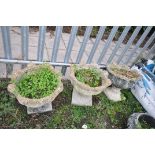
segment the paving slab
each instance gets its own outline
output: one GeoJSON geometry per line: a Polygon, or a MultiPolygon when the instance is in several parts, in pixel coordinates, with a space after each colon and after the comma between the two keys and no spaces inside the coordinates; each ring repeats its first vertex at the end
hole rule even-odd
{"type": "Polygon", "coordinates": [[[153,58],[151,57],[155,56],[155,52],[149,53],[149,51],[147,50],[143,52],[140,57],[143,58],[153,58]]]}
{"type": "Polygon", "coordinates": [[[117,61],[119,57],[119,55],[115,55],[113,58],[111,63],[117,63],[117,61]]]}
{"type": "Polygon", "coordinates": [[[11,40],[10,38],[11,45],[15,45],[13,44],[17,45],[21,45],[21,43],[22,39],[20,34],[14,33],[10,33],[10,36],[11,40]]]}
{"type": "Polygon", "coordinates": [[[110,54],[106,54],[102,61],[101,60],[101,64],[105,64],[106,65],[108,60],[110,56],[110,54]]]}
{"type": "Polygon", "coordinates": [[[22,54],[21,43],[20,45],[16,44],[12,45],[11,44],[12,58],[15,59],[22,59],[22,54]]]}
{"type": "MultiPolygon", "coordinates": [[[[99,57],[101,52],[99,48],[97,48],[94,54],[92,61],[92,63],[97,63],[99,57]]],[[[89,57],[91,51],[86,51],[87,56],[89,57]]]]}
{"type": "MultiPolygon", "coordinates": [[[[128,56],[126,54],[120,62],[120,64],[126,64],[126,62],[128,58],[128,56]]],[[[136,57],[135,56],[133,57],[132,58],[127,65],[129,65],[130,66],[134,61],[136,57]]]]}
{"type": "Polygon", "coordinates": [[[4,50],[2,44],[0,44],[0,57],[5,57],[4,50]]]}
{"type": "Polygon", "coordinates": [[[0,63],[0,78],[5,78],[6,76],[6,65],[4,63],[0,63]]]}
{"type": "Polygon", "coordinates": [[[85,53],[89,54],[90,54],[90,53],[92,49],[94,44],[90,43],[92,44],[88,43],[87,44],[85,50],[86,51],[88,51],[85,53]]]}
{"type": "MultiPolygon", "coordinates": [[[[2,44],[4,42],[2,41],[2,34],[0,30],[0,44],[2,44]]],[[[1,29],[0,29],[1,30],[1,29]]]]}
{"type": "Polygon", "coordinates": [[[22,65],[20,64],[14,64],[13,67],[13,73],[16,72],[16,71],[21,69],[22,65]]]}
{"type": "MultiPolygon", "coordinates": [[[[3,40],[2,40],[2,34],[0,30],[0,57],[4,57],[3,40]]],[[[1,30],[1,29],[0,29],[1,30]]]]}
{"type": "MultiPolygon", "coordinates": [[[[28,56],[29,60],[37,60],[37,47],[30,46],[29,49],[29,51],[28,56]]],[[[44,61],[49,61],[49,57],[47,51],[46,47],[45,49],[44,47],[43,60],[44,61]]]]}
{"type": "MultiPolygon", "coordinates": [[[[71,59],[73,63],[76,63],[76,60],[79,53],[78,51],[74,51],[74,49],[71,53],[71,59]]],[[[88,57],[86,53],[84,52],[81,59],[80,64],[86,64],[88,57]]]]}
{"type": "MultiPolygon", "coordinates": [[[[54,39],[56,38],[50,36],[46,36],[45,41],[46,48],[53,48],[54,43],[54,39]]],[[[65,43],[64,42],[62,38],[60,40],[59,49],[63,50],[66,49],[65,43]]]]}
{"type": "MultiPolygon", "coordinates": [[[[64,62],[65,54],[66,54],[66,50],[59,49],[57,53],[57,60],[56,58],[57,62],[64,62]]],[[[48,55],[50,61],[52,55],[53,49],[49,48],[45,48],[47,49],[47,54],[48,52],[47,56],[48,55]]],[[[69,62],[72,62],[71,57],[69,58],[69,62]]]]}
{"type": "Polygon", "coordinates": [[[19,26],[20,27],[15,26],[11,26],[10,29],[10,34],[16,34],[20,35],[21,33],[21,27],[19,26]]]}
{"type": "Polygon", "coordinates": [[[92,43],[94,43],[96,39],[97,38],[91,37],[90,39],[92,43]]]}
{"type": "MultiPolygon", "coordinates": [[[[83,42],[84,36],[77,36],[78,41],[81,43],[83,42]]],[[[93,42],[91,38],[90,38],[87,43],[89,44],[93,44],[93,42]]]]}
{"type": "Polygon", "coordinates": [[[68,41],[70,37],[70,34],[68,33],[62,33],[61,36],[63,40],[64,41],[68,41]]]}
{"type": "Polygon", "coordinates": [[[38,37],[34,36],[29,36],[29,46],[37,47],[38,45],[38,37]]]}
{"type": "MultiPolygon", "coordinates": [[[[81,44],[77,39],[76,37],[75,39],[72,50],[77,51],[79,51],[81,44]]],[[[68,41],[65,41],[64,39],[64,41],[66,48],[68,45],[68,41]]]]}

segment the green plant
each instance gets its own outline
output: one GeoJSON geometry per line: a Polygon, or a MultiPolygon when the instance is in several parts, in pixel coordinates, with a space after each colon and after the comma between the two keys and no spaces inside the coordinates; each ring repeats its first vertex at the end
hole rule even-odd
{"type": "Polygon", "coordinates": [[[110,119],[111,123],[113,124],[114,128],[125,128],[127,123],[128,118],[132,113],[137,112],[143,112],[145,111],[142,107],[129,90],[121,90],[122,94],[126,99],[119,102],[115,102],[111,101],[103,94],[98,95],[99,98],[104,105],[105,106],[105,110],[107,114],[107,115],[110,119]]]}
{"type": "Polygon", "coordinates": [[[50,68],[46,65],[42,65],[41,67],[30,73],[26,73],[19,79],[20,80],[15,82],[16,84],[16,89],[22,96],[30,98],[35,98],[37,99],[48,96],[49,95],[55,90],[58,85],[59,81],[58,79],[58,75],[50,70],[50,68]]]}
{"type": "Polygon", "coordinates": [[[102,93],[96,96],[93,96],[93,107],[83,107],[75,106],[71,105],[72,91],[73,87],[69,81],[63,81],[64,89],[56,99],[53,103],[53,107],[54,111],[41,114],[27,115],[26,108],[25,106],[21,106],[15,98],[11,96],[7,90],[7,85],[9,82],[9,80],[0,80],[1,85],[0,90],[0,128],[61,128],[65,129],[76,128],[82,128],[83,125],[86,124],[88,128],[127,128],[127,121],[130,115],[135,112],[142,112],[144,111],[142,107],[129,90],[123,90],[122,93],[126,99],[125,101],[115,102],[110,101],[106,96],[102,93]]]}
{"type": "Polygon", "coordinates": [[[137,124],[136,128],[139,129],[153,129],[149,123],[148,123],[144,120],[143,119],[140,123],[140,120],[137,124]]]}
{"type": "Polygon", "coordinates": [[[15,102],[15,98],[10,96],[9,95],[7,91],[6,91],[9,80],[10,81],[9,79],[5,79],[1,80],[0,78],[0,117],[5,116],[8,114],[11,115],[15,112],[15,109],[13,103],[15,102]]]}
{"type": "Polygon", "coordinates": [[[95,87],[100,86],[102,81],[101,77],[100,72],[95,69],[96,68],[90,68],[88,69],[78,69],[75,71],[75,75],[78,81],[79,80],[81,82],[86,84],[90,86],[91,87],[95,87]]]}
{"type": "Polygon", "coordinates": [[[96,37],[98,33],[99,30],[99,26],[93,26],[93,28],[90,36],[92,37],[96,37]]]}
{"type": "Polygon", "coordinates": [[[136,125],[136,128],[139,129],[154,129],[155,128],[155,124],[153,123],[155,123],[153,118],[150,116],[144,116],[146,115],[139,117],[138,121],[136,125]]]}
{"type": "Polygon", "coordinates": [[[8,85],[8,80],[4,79],[3,80],[2,82],[0,79],[0,87],[1,91],[2,89],[6,89],[8,85]]]}
{"type": "Polygon", "coordinates": [[[8,114],[13,115],[11,114],[15,113],[16,109],[14,107],[13,103],[15,102],[15,98],[8,96],[10,95],[5,92],[7,91],[1,91],[0,94],[0,117],[3,116],[7,115],[8,114]]]}

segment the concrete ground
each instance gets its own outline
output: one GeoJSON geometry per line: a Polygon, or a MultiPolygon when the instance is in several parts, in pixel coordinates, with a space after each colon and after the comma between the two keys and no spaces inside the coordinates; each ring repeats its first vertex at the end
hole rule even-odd
{"type": "MultiPolygon", "coordinates": [[[[12,27],[10,31],[11,43],[12,55],[13,59],[22,59],[21,48],[21,35],[20,28],[16,27],[12,27]]],[[[28,54],[29,60],[36,60],[37,58],[37,49],[39,32],[30,32],[29,35],[29,52],[28,54]]],[[[50,61],[52,53],[55,36],[55,35],[48,32],[46,34],[44,52],[43,60],[46,61],[50,61]]],[[[62,33],[59,47],[57,57],[57,62],[63,62],[67,47],[70,35],[71,34],[66,33],[62,33]]],[[[79,52],[80,47],[83,40],[83,36],[76,36],[76,37],[71,54],[69,61],[71,63],[75,63],[76,61],[77,56],[79,52]]],[[[86,63],[87,60],[91,50],[95,41],[95,38],[90,38],[87,44],[80,63],[86,63]]],[[[96,51],[93,58],[92,63],[97,63],[97,61],[100,55],[101,51],[107,40],[103,40],[105,41],[100,41],[100,42],[96,51]]],[[[103,64],[107,64],[106,63],[112,52],[112,51],[116,45],[116,42],[112,42],[105,56],[102,61],[103,64]]],[[[6,77],[6,65],[1,63],[0,64],[0,77],[6,77]]],[[[0,58],[4,57],[4,52],[2,40],[1,29],[0,30],[0,58]]],[[[113,60],[114,63],[118,58],[125,46],[126,45],[122,44],[121,45],[115,56],[113,60]]],[[[126,54],[123,58],[122,63],[126,59],[132,50],[133,50],[134,46],[132,45],[126,53],[126,54]]],[[[21,66],[22,65],[17,64],[13,66],[13,71],[20,68],[21,66]]],[[[133,61],[138,53],[139,53],[140,49],[138,49],[136,53],[134,54],[133,61]]],[[[61,70],[61,68],[59,67],[55,67],[59,70],[61,70]]]]}

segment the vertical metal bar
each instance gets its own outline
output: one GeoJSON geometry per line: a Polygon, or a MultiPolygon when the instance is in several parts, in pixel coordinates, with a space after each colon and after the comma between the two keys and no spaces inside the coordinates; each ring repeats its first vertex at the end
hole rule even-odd
{"type": "Polygon", "coordinates": [[[144,52],[150,45],[153,41],[155,37],[155,32],[154,32],[149,39],[142,49],[141,52],[144,52]]]}
{"type": "Polygon", "coordinates": [[[108,48],[110,45],[119,27],[120,26],[114,26],[111,32],[105,45],[102,50],[99,58],[97,62],[99,64],[100,64],[106,53],[108,49],[108,48]]]}
{"type": "Polygon", "coordinates": [[[51,58],[51,62],[56,62],[58,50],[60,42],[62,30],[63,28],[63,26],[57,26],[56,29],[56,33],[54,41],[53,50],[51,58]]]}
{"type": "Polygon", "coordinates": [[[154,52],[155,54],[155,44],[154,44],[149,51],[148,58],[150,55],[150,54],[154,52]]]}
{"type": "Polygon", "coordinates": [[[1,28],[2,32],[3,44],[4,46],[5,58],[10,59],[12,59],[11,47],[10,38],[9,27],[7,26],[2,26],[1,28]]]}
{"type": "Polygon", "coordinates": [[[137,26],[135,30],[130,38],[127,43],[127,44],[121,54],[117,61],[118,65],[119,64],[125,54],[132,43],[138,34],[142,26],[137,26]]]}
{"type": "MultiPolygon", "coordinates": [[[[1,27],[2,33],[3,43],[5,55],[5,58],[10,59],[12,59],[11,47],[10,38],[10,34],[9,29],[11,29],[7,26],[3,26],[1,27]]],[[[13,69],[13,65],[11,64],[6,64],[6,75],[8,78],[9,73],[10,75],[13,69]]]]}
{"type": "Polygon", "coordinates": [[[112,53],[107,62],[108,64],[111,63],[111,62],[113,59],[119,48],[121,44],[125,38],[127,34],[130,29],[131,26],[126,26],[121,35],[119,38],[119,40],[118,40],[116,45],[115,48],[114,48],[112,53]]]}
{"type": "Polygon", "coordinates": [[[93,26],[89,26],[86,28],[86,32],[85,32],[83,41],[79,51],[79,53],[76,60],[76,63],[80,63],[83,53],[87,44],[89,38],[92,30],[93,28],[93,26]]]}
{"type": "Polygon", "coordinates": [[[21,27],[22,41],[22,56],[23,60],[28,60],[28,42],[29,38],[28,40],[29,36],[29,27],[27,26],[23,26],[21,27]]]}
{"type": "Polygon", "coordinates": [[[128,64],[130,60],[131,60],[133,56],[136,52],[139,47],[142,43],[152,28],[152,26],[148,26],[147,28],[138,41],[135,46],[131,53],[128,57],[128,58],[125,63],[128,64]]]}
{"type": "Polygon", "coordinates": [[[46,26],[40,26],[39,29],[39,35],[38,46],[37,59],[39,61],[43,61],[43,54],[44,50],[45,38],[46,26]]]}
{"type": "Polygon", "coordinates": [[[89,55],[88,59],[87,60],[87,64],[90,64],[91,63],[96,50],[100,41],[101,40],[106,28],[106,26],[101,26],[99,30],[94,44],[89,55]]]}
{"type": "MultiPolygon", "coordinates": [[[[155,32],[154,32],[146,43],[142,49],[139,53],[138,55],[133,62],[137,61],[145,50],[148,48],[153,41],[155,37],[155,32]]],[[[152,47],[150,50],[151,52],[152,47]]],[[[150,51],[149,53],[151,53],[150,51]]],[[[154,46],[155,46],[155,45],[154,44],[154,46]]]]}
{"type": "Polygon", "coordinates": [[[78,26],[73,26],[72,29],[71,34],[67,48],[65,57],[64,61],[66,64],[69,60],[72,49],[74,41],[76,37],[77,29],[78,31],[78,26]]]}
{"type": "Polygon", "coordinates": [[[150,51],[150,53],[154,51],[155,49],[155,44],[154,44],[149,51],[150,51]]]}
{"type": "MultiPolygon", "coordinates": [[[[66,55],[65,53],[64,63],[67,63],[69,60],[73,45],[74,41],[75,40],[78,29],[78,26],[73,26],[71,31],[71,35],[69,39],[69,41],[67,46],[66,55]]],[[[62,70],[63,75],[65,75],[66,71],[66,67],[63,67],[62,70]]]]}

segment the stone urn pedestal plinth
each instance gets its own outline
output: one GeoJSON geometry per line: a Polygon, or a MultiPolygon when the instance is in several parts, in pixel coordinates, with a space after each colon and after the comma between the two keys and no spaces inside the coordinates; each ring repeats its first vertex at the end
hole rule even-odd
{"type": "Polygon", "coordinates": [[[12,74],[11,79],[12,81],[16,81],[8,85],[8,91],[15,96],[20,104],[26,106],[27,108],[27,113],[30,114],[37,113],[41,113],[49,111],[52,111],[52,102],[59,94],[63,89],[63,85],[61,81],[61,77],[57,71],[55,70],[54,69],[51,65],[47,65],[48,69],[54,74],[55,74],[59,75],[57,76],[58,84],[56,88],[52,91],[51,92],[48,96],[37,99],[35,98],[28,98],[21,95],[17,90],[17,85],[20,80],[23,76],[23,75],[27,74],[31,74],[31,72],[35,71],[41,67],[43,66],[41,65],[37,65],[31,64],[26,67],[26,68],[19,70],[12,74]]]}
{"type": "Polygon", "coordinates": [[[70,103],[74,105],[85,106],[92,106],[92,96],[95,95],[99,94],[106,88],[110,85],[111,85],[111,81],[109,80],[107,76],[107,72],[100,69],[98,65],[93,65],[88,64],[84,65],[76,65],[76,69],[74,65],[71,65],[70,72],[70,80],[73,86],[72,99],[72,103],[70,103]],[[94,68],[100,73],[101,79],[102,81],[100,86],[96,87],[90,87],[90,86],[86,84],[81,82],[78,80],[77,79],[75,73],[76,75],[76,70],[81,69],[88,69],[90,68],[94,68]]]}
{"type": "Polygon", "coordinates": [[[111,81],[112,82],[112,86],[107,88],[107,89],[104,90],[104,92],[109,99],[115,101],[115,102],[120,101],[122,100],[121,93],[121,89],[128,89],[132,88],[137,81],[141,78],[141,75],[135,70],[131,70],[128,66],[124,65],[111,64],[107,66],[108,76],[108,77],[111,81]]]}

